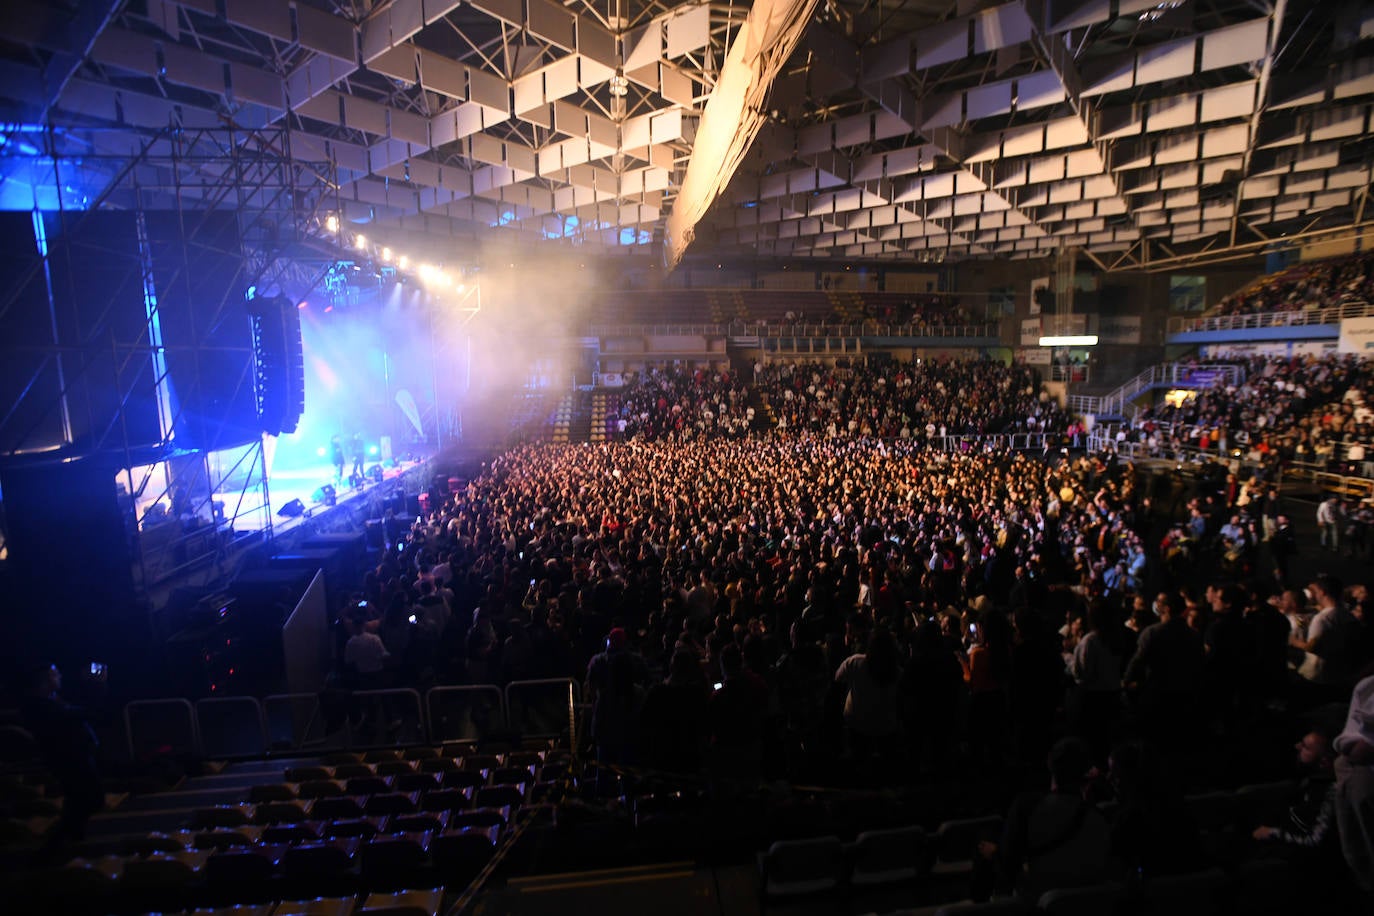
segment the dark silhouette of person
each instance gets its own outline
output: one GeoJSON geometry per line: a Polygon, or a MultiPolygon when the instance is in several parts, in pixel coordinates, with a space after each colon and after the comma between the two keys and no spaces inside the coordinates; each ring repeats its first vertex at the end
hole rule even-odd
{"type": "Polygon", "coordinates": [[[345,457],[343,443],[341,436],[335,434],[330,441],[330,453],[331,463],[335,470],[335,478],[336,482],[341,481],[345,464],[345,457]]]}
{"type": "Polygon", "coordinates": [[[62,674],[56,665],[49,664],[34,671],[29,679],[21,707],[25,727],[32,733],[46,765],[57,779],[62,791],[63,801],[60,817],[40,850],[40,857],[48,857],[60,850],[65,843],[84,839],[86,825],[92,815],[104,807],[104,794],[97,761],[99,744],[86,709],[68,703],[61,696],[62,674]]]}

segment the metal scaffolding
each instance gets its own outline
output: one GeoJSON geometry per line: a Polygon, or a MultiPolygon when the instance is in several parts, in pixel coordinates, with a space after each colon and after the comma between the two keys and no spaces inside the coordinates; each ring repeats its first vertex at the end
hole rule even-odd
{"type": "MultiPolygon", "coordinates": [[[[189,572],[217,577],[242,541],[272,536],[273,514],[268,482],[268,450],[261,435],[254,442],[223,442],[223,417],[198,417],[208,439],[186,446],[175,434],[187,427],[186,407],[169,396],[169,362],[176,358],[199,381],[202,361],[212,352],[233,357],[244,367],[229,383],[236,397],[255,384],[251,342],[204,345],[210,333],[243,308],[246,288],[296,300],[312,293],[338,255],[324,227],[325,210],[337,209],[335,170],[332,162],[307,162],[291,155],[289,130],[282,127],[246,128],[231,126],[213,128],[169,128],[147,135],[132,155],[93,151],[89,139],[101,130],[80,128],[81,143],[73,143],[65,129],[50,126],[42,132],[42,150],[24,149],[24,169],[33,186],[33,214],[41,224],[43,205],[55,203],[58,216],[74,228],[96,213],[116,210],[135,213],[138,257],[129,264],[147,302],[147,327],[138,339],[98,344],[116,368],[150,360],[161,435],[154,444],[131,436],[122,416],[134,389],[118,390],[120,420],[88,443],[72,443],[69,423],[64,425],[68,445],[52,454],[37,451],[23,436],[0,453],[0,461],[38,463],[54,460],[98,460],[116,469],[137,587],[144,591],[189,572]],[[197,301],[189,313],[195,319],[189,342],[162,340],[159,292],[188,281],[205,258],[218,259],[222,270],[232,266],[243,282],[224,286],[210,301],[197,301]],[[156,277],[148,216],[156,212],[165,224],[170,213],[180,245],[169,256],[165,245],[156,277]],[[105,182],[96,194],[78,196],[67,177],[76,174],[105,182]],[[218,238],[206,229],[210,220],[224,221],[232,213],[235,231],[218,238]]],[[[51,347],[39,347],[37,372],[56,366],[61,390],[40,412],[66,411],[66,396],[74,380],[61,372],[65,361],[87,365],[76,348],[56,338],[51,347]]],[[[53,267],[53,251],[42,249],[27,274],[4,279],[12,286],[0,289],[0,319],[13,306],[23,286],[53,267]]],[[[73,244],[74,230],[48,242],[54,248],[73,244]]],[[[68,251],[62,260],[69,271],[80,264],[79,252],[68,251]]],[[[129,131],[111,131],[111,148],[127,142],[129,131]]],[[[0,156],[21,156],[14,144],[5,144],[0,156]]]]}

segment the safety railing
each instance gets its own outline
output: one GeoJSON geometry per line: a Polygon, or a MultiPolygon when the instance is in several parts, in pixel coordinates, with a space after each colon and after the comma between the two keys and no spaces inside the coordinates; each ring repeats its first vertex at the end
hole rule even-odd
{"type": "Polygon", "coordinates": [[[570,715],[580,702],[580,687],[575,680],[568,678],[511,681],[506,687],[504,695],[508,726],[526,736],[540,738],[555,738],[569,731],[572,725],[570,715]]]}
{"type": "Polygon", "coordinates": [[[587,337],[645,336],[718,336],[772,338],[879,337],[902,338],[994,338],[999,336],[999,325],[994,322],[943,325],[939,324],[895,324],[873,321],[846,324],[821,322],[777,323],[736,321],[728,324],[633,324],[593,325],[587,328],[587,337]]]}
{"type": "Polygon", "coordinates": [[[433,743],[460,742],[475,742],[487,729],[507,726],[508,721],[503,693],[498,687],[491,685],[436,686],[427,691],[425,699],[426,722],[430,739],[433,743]]]}
{"type": "Polygon", "coordinates": [[[351,704],[349,691],[327,690],[319,693],[296,693],[269,695],[261,700],[270,746],[274,751],[292,752],[308,749],[313,751],[346,749],[347,733],[345,726],[351,704]]]}
{"type": "Polygon", "coordinates": [[[182,698],[135,700],[125,705],[123,712],[126,744],[130,759],[137,760],[153,757],[191,757],[200,755],[201,742],[194,708],[189,700],[182,698]]]}
{"type": "Polygon", "coordinates": [[[265,755],[270,748],[266,718],[261,704],[253,696],[204,698],[195,703],[196,724],[200,742],[198,752],[209,757],[240,757],[265,755]]]}
{"type": "Polygon", "coordinates": [[[1101,396],[1069,396],[1068,401],[1070,409],[1081,414],[1130,417],[1136,413],[1131,402],[1145,392],[1155,387],[1178,387],[1205,388],[1217,385],[1238,386],[1245,381],[1246,375],[1243,366],[1227,363],[1205,364],[1179,363],[1168,363],[1150,366],[1112,392],[1101,396]]]}
{"type": "Polygon", "coordinates": [[[382,689],[354,691],[351,695],[353,705],[352,714],[345,719],[348,748],[388,747],[398,744],[424,743],[427,739],[424,710],[419,692],[410,688],[388,688],[382,689]]]}
{"type": "Polygon", "coordinates": [[[1168,320],[1168,334],[1208,331],[1237,331],[1270,328],[1295,327],[1338,324],[1342,319],[1374,316],[1374,304],[1361,300],[1355,300],[1322,308],[1262,312],[1192,318],[1175,317],[1168,320]]]}
{"type": "Polygon", "coordinates": [[[1057,446],[1063,439],[1063,434],[1027,433],[1009,434],[961,435],[936,436],[931,438],[928,444],[937,450],[954,453],[968,453],[1009,450],[1016,451],[1045,450],[1048,438],[1050,445],[1057,446]]]}

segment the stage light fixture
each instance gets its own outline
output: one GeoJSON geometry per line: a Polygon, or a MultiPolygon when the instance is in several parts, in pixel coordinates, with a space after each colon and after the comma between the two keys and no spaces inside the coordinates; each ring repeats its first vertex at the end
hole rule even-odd
{"type": "Polygon", "coordinates": [[[339,227],[339,221],[337,216],[333,215],[329,215],[326,219],[326,227],[327,231],[334,233],[338,231],[339,227]]]}
{"type": "Polygon", "coordinates": [[[298,497],[280,507],[277,514],[282,517],[299,517],[305,513],[305,507],[303,502],[298,497]]]}
{"type": "Polygon", "coordinates": [[[326,456],[327,452],[325,447],[319,447],[316,451],[317,456],[322,458],[326,456]]]}
{"type": "Polygon", "coordinates": [[[323,503],[329,506],[333,506],[337,504],[337,492],[333,484],[326,483],[321,487],[316,489],[312,495],[312,501],[316,503],[323,503]]]}
{"type": "Polygon", "coordinates": [[[358,234],[355,239],[355,247],[359,250],[364,250],[367,245],[367,240],[366,236],[362,234],[358,234]]]}
{"type": "Polygon", "coordinates": [[[392,250],[388,247],[383,247],[381,255],[383,261],[389,263],[392,258],[392,250]]]}
{"type": "Polygon", "coordinates": [[[398,260],[398,267],[402,270],[406,270],[409,264],[409,260],[407,256],[401,255],[398,260]]]}
{"type": "Polygon", "coordinates": [[[378,454],[378,447],[374,445],[368,447],[368,454],[374,456],[378,454]]]}
{"type": "Polygon", "coordinates": [[[367,470],[367,476],[375,483],[381,483],[384,478],[384,472],[381,464],[375,464],[367,470]]]}

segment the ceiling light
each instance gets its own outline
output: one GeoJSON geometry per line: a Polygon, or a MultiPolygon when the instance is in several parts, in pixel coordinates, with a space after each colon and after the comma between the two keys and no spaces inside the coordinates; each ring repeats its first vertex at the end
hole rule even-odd
{"type": "Polygon", "coordinates": [[[389,263],[392,258],[392,250],[388,247],[383,247],[381,255],[383,261],[389,263]]]}
{"type": "Polygon", "coordinates": [[[337,232],[339,228],[339,221],[337,216],[333,215],[329,215],[326,219],[326,230],[332,233],[337,232]]]}
{"type": "Polygon", "coordinates": [[[367,240],[365,236],[361,234],[358,234],[355,239],[355,247],[359,250],[365,249],[367,244],[367,240]]]}
{"type": "Polygon", "coordinates": [[[403,270],[407,269],[409,262],[407,256],[401,255],[398,260],[398,267],[403,270]]]}

